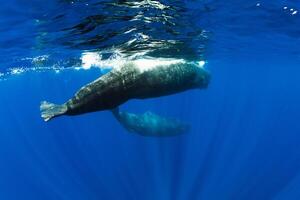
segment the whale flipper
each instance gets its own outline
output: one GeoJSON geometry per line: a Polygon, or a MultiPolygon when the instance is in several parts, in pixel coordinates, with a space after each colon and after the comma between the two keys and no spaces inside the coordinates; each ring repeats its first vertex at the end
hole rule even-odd
{"type": "Polygon", "coordinates": [[[41,116],[44,120],[44,121],[48,121],[53,118],[65,114],[67,110],[67,106],[63,104],[64,105],[57,105],[46,101],[42,101],[40,106],[41,116]]]}

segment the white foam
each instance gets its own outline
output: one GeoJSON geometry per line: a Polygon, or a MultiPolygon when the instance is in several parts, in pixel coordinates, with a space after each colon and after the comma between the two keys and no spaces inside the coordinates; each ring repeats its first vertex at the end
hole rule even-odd
{"type": "Polygon", "coordinates": [[[90,69],[92,66],[97,65],[98,65],[102,58],[100,54],[93,52],[85,52],[83,53],[82,54],[81,58],[82,64],[82,68],[85,69],[90,69]]]}
{"type": "MultiPolygon", "coordinates": [[[[111,52],[83,52],[81,55],[81,65],[77,65],[68,67],[60,66],[59,62],[53,65],[46,66],[38,64],[45,61],[49,59],[49,55],[44,55],[31,58],[24,58],[21,60],[31,60],[34,67],[29,67],[19,66],[10,68],[6,73],[0,73],[0,79],[2,80],[7,77],[13,75],[18,75],[27,72],[41,72],[52,71],[55,73],[59,73],[66,70],[88,70],[92,68],[97,68],[101,70],[108,70],[116,68],[117,69],[129,63],[137,66],[142,72],[150,70],[158,66],[164,66],[185,63],[189,62],[183,59],[167,58],[160,58],[148,57],[144,54],[148,52],[143,52],[137,53],[129,57],[124,56],[120,51],[114,49],[114,53],[109,59],[103,59],[101,54],[108,53],[111,52]]],[[[194,63],[203,68],[206,63],[203,59],[199,61],[194,63]]]]}
{"type": "Polygon", "coordinates": [[[139,66],[142,72],[152,69],[158,66],[164,66],[168,65],[184,63],[185,61],[182,59],[175,59],[157,58],[147,58],[145,59],[139,59],[132,61],[135,65],[139,66]]]}
{"type": "Polygon", "coordinates": [[[14,75],[19,74],[20,74],[26,71],[25,68],[19,67],[15,67],[10,69],[10,74],[14,75]]]}
{"type": "MultiPolygon", "coordinates": [[[[126,64],[127,63],[131,63],[138,66],[142,71],[146,71],[151,69],[157,66],[162,66],[175,64],[187,62],[185,60],[181,59],[159,58],[145,57],[147,58],[137,58],[143,56],[143,52],[139,56],[135,55],[131,57],[126,58],[119,52],[116,53],[108,59],[103,59],[102,61],[102,57],[100,53],[90,52],[84,52],[81,57],[82,63],[82,67],[78,67],[74,69],[89,69],[92,67],[96,67],[102,69],[100,70],[106,69],[110,69],[119,68],[126,64]]],[[[202,65],[204,65],[203,62],[202,65]]]]}
{"type": "MultiPolygon", "coordinates": [[[[183,59],[167,58],[163,58],[145,57],[145,52],[143,52],[139,54],[135,54],[134,56],[128,57],[123,56],[121,52],[117,52],[112,56],[108,59],[102,59],[101,52],[97,53],[93,52],[83,52],[81,58],[82,62],[82,66],[80,67],[74,67],[75,70],[85,69],[86,70],[92,68],[90,67],[100,68],[101,70],[112,69],[117,69],[121,67],[126,64],[130,63],[139,67],[139,69],[143,72],[154,68],[158,66],[163,66],[175,64],[186,63],[187,61],[183,59]]],[[[206,61],[202,60],[193,63],[196,63],[200,68],[204,68],[205,64],[206,66],[206,61]]]]}
{"type": "Polygon", "coordinates": [[[204,67],[206,63],[206,61],[202,60],[200,61],[198,61],[197,65],[198,64],[200,68],[204,68],[204,67]]]}
{"type": "MultiPolygon", "coordinates": [[[[62,71],[63,70],[70,69],[72,68],[64,68],[60,67],[57,65],[52,65],[54,66],[44,67],[33,67],[29,68],[23,67],[15,67],[9,68],[7,72],[5,73],[0,73],[0,80],[7,80],[5,79],[11,76],[15,76],[23,74],[29,72],[38,72],[55,71],[53,72],[58,73],[62,71]]],[[[73,67],[72,69],[74,69],[73,67]]]]}
{"type": "Polygon", "coordinates": [[[102,70],[111,69],[118,67],[125,64],[127,61],[128,60],[124,58],[121,53],[117,52],[108,59],[102,59],[102,57],[100,53],[90,52],[84,52],[81,57],[82,65],[81,67],[77,67],[74,69],[81,69],[81,68],[86,70],[92,68],[90,67],[94,67],[102,69],[102,70]]]}
{"type": "Polygon", "coordinates": [[[34,57],[27,57],[20,59],[23,61],[24,61],[28,60],[35,64],[38,63],[44,62],[48,60],[49,59],[49,55],[45,54],[46,55],[42,55],[34,57]]]}
{"type": "Polygon", "coordinates": [[[37,63],[47,61],[49,59],[49,55],[43,55],[35,57],[32,59],[33,64],[34,63],[37,63]]]}

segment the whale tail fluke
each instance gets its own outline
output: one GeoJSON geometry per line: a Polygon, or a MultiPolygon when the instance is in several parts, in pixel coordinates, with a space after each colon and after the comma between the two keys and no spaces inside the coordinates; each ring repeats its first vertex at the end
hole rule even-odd
{"type": "Polygon", "coordinates": [[[51,103],[50,103],[46,101],[42,101],[40,106],[41,116],[44,120],[44,121],[48,121],[53,118],[61,115],[65,114],[67,110],[67,106],[63,104],[64,105],[58,105],[51,103]]]}

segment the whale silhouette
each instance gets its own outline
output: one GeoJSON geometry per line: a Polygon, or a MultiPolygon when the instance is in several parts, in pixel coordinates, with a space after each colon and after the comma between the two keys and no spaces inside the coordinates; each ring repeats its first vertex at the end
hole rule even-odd
{"type": "MultiPolygon", "coordinates": [[[[70,99],[64,103],[59,105],[44,101],[40,104],[41,115],[44,120],[47,121],[59,116],[66,115],[70,116],[93,112],[113,109],[132,99],[143,99],[159,97],[178,93],[193,89],[202,89],[207,88],[210,80],[210,76],[208,72],[198,64],[179,59],[168,60],[164,59],[148,58],[127,62],[119,67],[115,68],[108,73],[100,77],[94,81],[84,86],[70,99]]],[[[161,123],[163,119],[157,118],[150,114],[143,116],[143,120],[156,119],[161,123]]]]}
{"type": "Polygon", "coordinates": [[[149,111],[139,115],[134,113],[124,112],[119,111],[119,108],[117,108],[112,110],[112,112],[115,117],[120,123],[124,128],[130,132],[145,136],[163,137],[180,135],[189,132],[189,125],[178,120],[169,118],[162,117],[154,113],[149,111]]]}

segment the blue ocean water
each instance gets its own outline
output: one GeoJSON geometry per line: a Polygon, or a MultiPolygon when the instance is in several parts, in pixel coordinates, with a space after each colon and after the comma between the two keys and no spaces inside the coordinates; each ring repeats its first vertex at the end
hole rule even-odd
{"type": "Polygon", "coordinates": [[[268,1],[236,0],[223,1],[215,0],[188,0],[184,1],[154,0],[107,0],[103,1],[69,0],[37,1],[12,0],[1,1],[0,14],[0,98],[0,198],[4,200],[76,199],[135,200],[236,200],[300,200],[300,104],[299,64],[300,58],[300,4],[294,0],[268,1]],[[108,65],[113,65],[122,60],[145,56],[175,58],[205,62],[205,68],[211,72],[212,80],[206,90],[193,90],[170,96],[144,100],[131,100],[120,107],[140,113],[150,110],[161,115],[175,117],[191,124],[190,133],[173,137],[145,137],[127,132],[110,113],[106,111],[71,117],[61,117],[47,123],[40,118],[39,103],[43,100],[62,103],[72,96],[80,87],[105,73],[108,65]]]}

